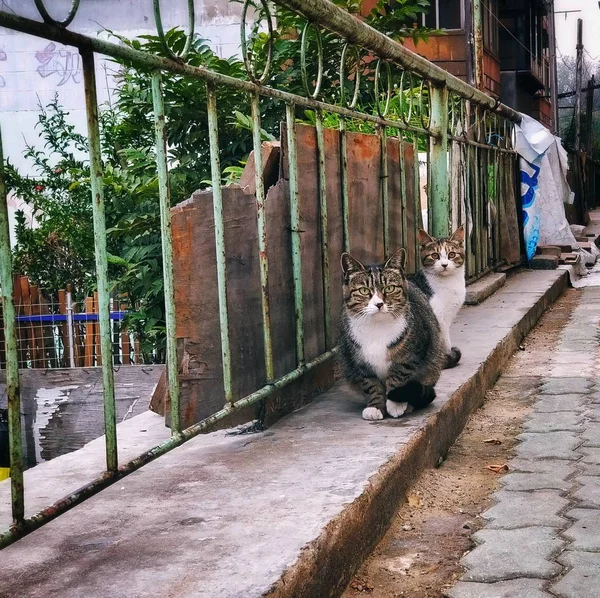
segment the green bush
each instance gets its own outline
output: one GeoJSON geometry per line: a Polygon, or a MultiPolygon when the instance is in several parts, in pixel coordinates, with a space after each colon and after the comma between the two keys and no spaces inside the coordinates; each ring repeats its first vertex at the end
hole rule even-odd
{"type": "MultiPolygon", "coordinates": [[[[109,275],[115,289],[126,294],[136,308],[128,317],[126,324],[138,335],[146,362],[164,360],[164,307],[158,189],[155,161],[153,109],[149,73],[121,61],[114,101],[101,107],[101,134],[109,259],[109,275]]],[[[76,299],[80,300],[96,288],[87,138],[76,132],[57,99],[42,108],[37,126],[44,149],[28,147],[25,154],[35,170],[32,177],[23,176],[6,162],[7,185],[32,209],[38,226],[30,228],[23,212],[17,212],[16,243],[14,250],[14,267],[45,289],[57,290],[71,283],[76,299]]],[[[194,191],[211,184],[205,82],[165,72],[163,82],[171,192],[174,204],[189,197],[194,191]]],[[[225,184],[239,177],[243,163],[253,147],[248,94],[221,86],[218,91],[220,157],[225,184]]],[[[278,8],[273,63],[267,85],[304,95],[299,62],[302,19],[288,11],[278,8]]],[[[430,30],[412,27],[418,13],[426,9],[427,0],[381,1],[365,20],[396,38],[410,36],[416,40],[425,39],[430,30]]],[[[195,38],[186,62],[238,79],[247,79],[242,60],[218,58],[203,39],[195,38]]],[[[339,66],[343,41],[324,31],[324,73],[321,99],[339,104],[339,66]]],[[[277,138],[285,110],[281,103],[264,97],[261,102],[263,139],[277,138]]],[[[119,39],[134,49],[166,57],[162,42],[155,36],[143,36],[134,40],[119,39]]],[[[373,73],[366,68],[371,85],[363,85],[358,108],[376,113],[372,81],[373,73]]],[[[174,29],[166,33],[166,44],[175,51],[184,45],[184,30],[174,29]]],[[[266,36],[256,31],[251,43],[258,57],[264,54],[266,36]]],[[[315,43],[309,49],[309,82],[316,77],[315,43]]],[[[360,11],[361,0],[340,0],[336,2],[353,12],[360,11]]],[[[350,130],[374,131],[370,124],[359,121],[349,123],[350,130]]],[[[314,113],[298,109],[298,119],[313,122],[314,113]]],[[[397,94],[392,101],[391,116],[398,116],[401,109],[397,94]]],[[[325,124],[336,127],[339,121],[334,114],[326,114],[325,124]]],[[[350,96],[354,82],[344,81],[350,96]]]]}

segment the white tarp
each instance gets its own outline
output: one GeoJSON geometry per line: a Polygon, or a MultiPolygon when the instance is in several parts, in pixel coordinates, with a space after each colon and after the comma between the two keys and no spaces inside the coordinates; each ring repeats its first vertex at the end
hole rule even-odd
{"type": "Polygon", "coordinates": [[[530,260],[537,245],[568,245],[577,249],[577,243],[566,218],[564,204],[570,202],[571,192],[566,178],[568,167],[567,155],[559,138],[555,136],[539,122],[529,116],[522,114],[522,122],[515,127],[515,148],[520,157],[521,192],[523,204],[524,228],[525,240],[530,260]]]}

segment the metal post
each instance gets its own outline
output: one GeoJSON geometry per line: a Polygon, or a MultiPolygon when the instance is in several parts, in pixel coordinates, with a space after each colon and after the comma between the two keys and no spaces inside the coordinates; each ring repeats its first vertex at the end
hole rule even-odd
{"type": "Polygon", "coordinates": [[[2,300],[5,341],[6,365],[6,390],[8,402],[8,423],[12,516],[14,524],[20,524],[24,518],[23,452],[21,429],[21,411],[17,340],[16,317],[13,294],[12,259],[10,241],[7,196],[7,191],[5,182],[4,161],[1,134],[0,135],[0,288],[2,300]]]}
{"type": "Polygon", "coordinates": [[[383,237],[384,253],[386,259],[389,255],[390,248],[389,245],[389,198],[388,177],[389,179],[388,166],[387,137],[385,126],[379,127],[380,145],[380,182],[381,188],[382,210],[383,237]]]}
{"type": "Polygon", "coordinates": [[[159,187],[159,192],[163,270],[166,335],[166,363],[171,411],[171,434],[177,434],[181,432],[180,404],[180,389],[178,373],[174,284],[170,188],[167,161],[167,141],[166,137],[164,103],[162,94],[161,73],[156,71],[152,75],[152,87],[156,142],[156,158],[159,187]]]}
{"type": "Polygon", "coordinates": [[[112,346],[109,304],[109,291],[105,211],[103,191],[103,179],[96,86],[93,51],[81,51],[83,69],[89,144],[90,164],[90,180],[92,195],[92,201],[98,304],[103,383],[107,470],[113,474],[118,470],[118,464],[114,380],[112,357],[112,346]]]}
{"type": "Polygon", "coordinates": [[[553,120],[553,133],[558,135],[559,131],[558,89],[557,60],[556,35],[556,29],[554,5],[554,0],[548,0],[547,7],[549,14],[549,28],[550,50],[550,58],[551,62],[550,67],[551,76],[550,87],[550,96],[552,104],[553,120]]]}
{"type": "Polygon", "coordinates": [[[295,104],[286,104],[286,125],[288,153],[291,239],[295,313],[297,362],[299,366],[303,366],[305,361],[304,346],[304,325],[301,247],[300,210],[298,192],[297,153],[297,141],[295,123],[295,104]]]}
{"type": "Polygon", "coordinates": [[[473,44],[474,58],[473,62],[475,67],[475,85],[478,90],[483,91],[484,87],[483,47],[482,20],[482,4],[481,0],[473,0],[472,7],[473,37],[473,44]]]}
{"type": "Polygon", "coordinates": [[[595,77],[593,74],[591,78],[588,82],[586,93],[586,139],[585,148],[588,155],[590,158],[592,156],[593,142],[593,107],[594,99],[595,77]]]}
{"type": "Polygon", "coordinates": [[[319,205],[322,263],[323,289],[324,321],[325,342],[327,350],[331,348],[333,344],[331,318],[331,304],[329,258],[328,231],[327,196],[326,166],[323,118],[323,114],[319,111],[316,114],[316,134],[318,161],[319,205]]]}
{"type": "Polygon", "coordinates": [[[429,193],[431,209],[429,216],[429,229],[432,235],[445,238],[449,233],[449,217],[450,211],[448,177],[448,90],[444,87],[431,87],[431,126],[430,149],[431,165],[430,186],[429,193]]]}
{"type": "Polygon", "coordinates": [[[69,362],[71,368],[75,368],[74,334],[73,324],[73,312],[72,293],[69,289],[66,292],[66,307],[67,327],[67,331],[69,342],[69,362]]]}
{"type": "Polygon", "coordinates": [[[340,164],[341,184],[342,200],[343,222],[343,241],[344,251],[349,252],[350,250],[349,223],[349,207],[348,184],[347,161],[347,141],[346,120],[342,117],[339,124],[340,136],[340,164]]]}
{"type": "Polygon", "coordinates": [[[581,151],[581,108],[583,57],[582,27],[583,23],[582,19],[577,19],[577,44],[576,49],[577,53],[576,60],[576,79],[575,84],[576,96],[575,111],[574,115],[575,121],[575,143],[574,143],[576,152],[581,151]]]}
{"type": "Polygon", "coordinates": [[[213,84],[207,83],[207,104],[210,152],[211,158],[211,169],[216,255],[218,295],[221,343],[222,365],[225,397],[228,404],[233,403],[233,396],[229,331],[227,300],[227,284],[225,242],[223,216],[223,203],[221,181],[221,172],[219,152],[218,125],[217,98],[213,84]]]}
{"type": "Polygon", "coordinates": [[[261,125],[260,96],[256,93],[251,95],[251,108],[255,170],[255,179],[257,210],[258,247],[259,255],[261,290],[261,299],[263,323],[263,332],[266,380],[270,383],[274,378],[274,366],[272,344],[268,274],[267,232],[262,152],[261,125]]]}
{"type": "Polygon", "coordinates": [[[406,193],[407,195],[406,180],[405,147],[404,138],[401,130],[398,131],[399,153],[400,197],[401,201],[401,246],[406,248],[408,240],[407,221],[407,208],[406,193]]]}

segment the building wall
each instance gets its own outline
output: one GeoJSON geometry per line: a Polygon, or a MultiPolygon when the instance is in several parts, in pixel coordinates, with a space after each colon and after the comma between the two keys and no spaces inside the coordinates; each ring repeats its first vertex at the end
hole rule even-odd
{"type": "MultiPolygon", "coordinates": [[[[0,120],[5,156],[25,174],[35,175],[23,155],[27,143],[36,146],[38,138],[35,128],[39,113],[39,104],[46,105],[57,95],[60,103],[69,111],[71,121],[81,133],[86,132],[85,107],[81,59],[77,51],[73,48],[31,36],[0,28],[0,120]]],[[[130,38],[143,34],[155,34],[152,0],[83,0],[69,30],[116,41],[108,31],[130,38]]],[[[241,5],[227,0],[195,0],[196,14],[195,32],[209,41],[214,50],[224,58],[239,53],[239,34],[241,5]]],[[[99,102],[106,102],[110,97],[117,65],[97,55],[96,68],[99,102]]],[[[166,30],[176,25],[188,28],[187,4],[185,0],[162,1],[162,21],[166,30]]],[[[1,10],[37,20],[42,20],[32,0],[3,0],[1,10]]],[[[45,4],[52,15],[59,19],[66,15],[72,0],[46,0],[45,4]]],[[[9,200],[9,216],[14,227],[13,214],[22,204],[16,197],[9,200]]]]}

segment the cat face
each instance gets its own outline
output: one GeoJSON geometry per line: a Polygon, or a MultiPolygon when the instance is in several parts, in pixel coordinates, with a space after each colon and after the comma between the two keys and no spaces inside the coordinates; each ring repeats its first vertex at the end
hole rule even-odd
{"type": "Polygon", "coordinates": [[[465,259],[464,240],[464,227],[460,226],[450,238],[433,238],[425,230],[419,230],[419,237],[422,268],[427,272],[442,276],[448,276],[453,274],[459,270],[464,264],[465,259]]]}
{"type": "Polygon", "coordinates": [[[405,251],[401,249],[392,256],[382,265],[370,266],[366,267],[348,253],[344,253],[341,260],[344,277],[343,293],[346,308],[351,315],[371,317],[398,317],[402,315],[407,304],[406,291],[407,284],[404,274],[405,251]]]}

